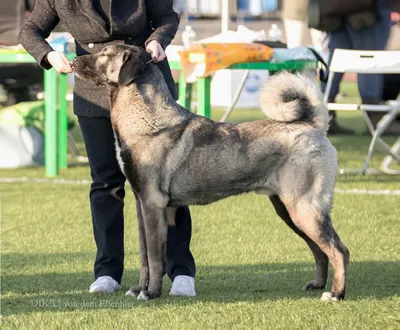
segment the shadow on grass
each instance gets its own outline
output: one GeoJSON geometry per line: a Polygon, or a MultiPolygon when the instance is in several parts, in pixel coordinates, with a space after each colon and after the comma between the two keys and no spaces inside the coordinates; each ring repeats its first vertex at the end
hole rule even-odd
{"type": "MultiPolygon", "coordinates": [[[[308,281],[314,278],[314,263],[298,262],[300,263],[275,263],[220,266],[198,266],[198,273],[196,277],[197,298],[189,298],[171,297],[167,295],[171,285],[169,278],[165,278],[162,298],[154,301],[142,302],[124,295],[131,285],[136,285],[138,278],[138,270],[125,270],[123,290],[113,294],[91,294],[87,292],[88,287],[92,280],[92,272],[83,272],[59,273],[53,272],[41,273],[39,266],[37,274],[14,274],[3,270],[2,279],[2,298],[3,316],[18,315],[40,312],[55,312],[90,309],[97,310],[104,308],[141,308],[169,306],[180,306],[211,302],[218,303],[231,303],[247,301],[255,302],[259,301],[284,299],[297,300],[310,298],[317,301],[322,292],[304,292],[300,289],[308,281]]],[[[399,294],[399,284],[400,262],[356,261],[350,264],[348,283],[348,300],[379,299],[385,299],[399,294]]],[[[44,261],[51,264],[64,259],[87,259],[89,254],[78,254],[30,255],[28,259],[21,254],[22,261],[36,267],[44,261]]],[[[19,263],[17,254],[3,255],[3,260],[11,258],[19,263]]],[[[331,284],[332,272],[329,273],[328,289],[331,284]]]]}

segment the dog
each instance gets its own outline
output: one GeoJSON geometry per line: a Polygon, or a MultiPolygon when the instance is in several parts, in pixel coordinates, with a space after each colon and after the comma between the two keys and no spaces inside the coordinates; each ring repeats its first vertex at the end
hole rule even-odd
{"type": "Polygon", "coordinates": [[[304,285],[305,290],[323,289],[327,281],[329,260],[335,270],[331,290],[322,294],[322,300],[342,300],[345,296],[347,272],[350,254],[333,228],[330,216],[337,168],[337,158],[336,151],[326,136],[329,119],[328,113],[317,87],[312,80],[298,74],[282,73],[271,77],[261,92],[260,107],[269,119],[237,124],[216,122],[190,112],[178,104],[172,97],[160,71],[141,47],[122,45],[111,45],[105,47],[100,53],[76,57],[73,63],[76,74],[80,77],[108,87],[110,102],[110,116],[115,136],[117,157],[136,197],[140,247],[141,268],[139,286],[127,292],[141,300],[153,299],[161,296],[163,272],[166,262],[167,225],[174,225],[176,208],[185,205],[205,205],[230,196],[251,192],[268,195],[279,217],[308,244],[314,256],[316,265],[316,278],[304,285]]]}

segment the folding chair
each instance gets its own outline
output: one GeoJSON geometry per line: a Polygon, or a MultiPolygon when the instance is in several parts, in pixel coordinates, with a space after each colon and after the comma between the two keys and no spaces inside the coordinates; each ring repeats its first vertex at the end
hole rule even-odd
{"type": "MultiPolygon", "coordinates": [[[[380,166],[381,171],[388,174],[399,175],[400,175],[400,170],[391,169],[390,166],[392,163],[394,159],[391,154],[388,154],[384,159],[381,164],[381,168],[380,166]]],[[[390,149],[392,153],[396,154],[400,154],[400,136],[395,143],[393,145],[391,149],[390,149]]]]}
{"type": "MultiPolygon", "coordinates": [[[[395,144],[392,148],[382,140],[381,136],[392,122],[395,120],[400,111],[400,98],[389,102],[385,105],[357,104],[346,104],[328,103],[328,97],[332,84],[334,73],[343,73],[347,72],[367,74],[400,74],[400,51],[365,51],[355,50],[335,49],[329,69],[330,72],[324,97],[324,101],[329,110],[348,111],[361,111],[372,137],[367,156],[361,173],[365,174],[367,170],[369,161],[372,155],[375,145],[378,144],[382,151],[390,157],[386,161],[380,168],[384,170],[387,169],[393,159],[400,163],[400,158],[399,147],[395,144]],[[369,111],[377,111],[386,113],[377,124],[375,129],[366,113],[369,111]]],[[[392,171],[385,171],[389,173],[392,171]]]]}

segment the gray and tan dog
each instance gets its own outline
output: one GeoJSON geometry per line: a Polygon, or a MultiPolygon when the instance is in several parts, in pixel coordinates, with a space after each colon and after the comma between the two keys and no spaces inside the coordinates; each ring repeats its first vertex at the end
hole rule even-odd
{"type": "Polygon", "coordinates": [[[250,192],[268,195],[277,213],[309,246],[315,258],[316,266],[316,279],[304,285],[306,290],[323,289],[327,281],[329,260],[333,265],[334,275],[331,291],[322,295],[322,300],[339,300],[344,298],[349,257],[349,251],[339,238],[332,225],[330,216],[337,168],[336,151],[327,138],[328,113],[322,102],[317,88],[313,82],[299,75],[282,74],[272,77],[264,89],[260,100],[261,108],[270,119],[239,124],[218,123],[190,112],[174,101],[157,66],[149,62],[150,56],[140,47],[121,45],[106,46],[99,54],[81,56],[74,61],[75,72],[81,77],[108,87],[110,94],[111,119],[116,139],[117,156],[136,197],[139,229],[141,265],[139,288],[127,292],[145,300],[161,296],[163,271],[166,263],[167,224],[174,224],[176,208],[183,205],[208,204],[229,196],[250,192]]]}

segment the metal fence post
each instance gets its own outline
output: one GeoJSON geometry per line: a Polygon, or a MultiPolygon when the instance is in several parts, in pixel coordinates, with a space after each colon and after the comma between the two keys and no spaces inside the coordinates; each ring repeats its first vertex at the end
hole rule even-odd
{"type": "Polygon", "coordinates": [[[45,70],[44,79],[45,101],[45,164],[46,176],[57,176],[58,172],[57,155],[57,72],[53,69],[45,70]]]}
{"type": "Polygon", "coordinates": [[[58,93],[59,97],[58,102],[59,107],[58,116],[58,163],[60,168],[67,168],[68,162],[67,156],[68,152],[68,115],[67,111],[68,107],[68,103],[66,98],[68,83],[68,74],[60,74],[59,77],[58,93]]]}
{"type": "Polygon", "coordinates": [[[205,117],[210,118],[211,111],[210,107],[211,109],[210,102],[211,104],[210,95],[210,87],[211,77],[209,76],[207,77],[198,79],[197,84],[197,99],[198,105],[197,110],[197,114],[205,117]]]}
{"type": "Polygon", "coordinates": [[[180,72],[179,85],[179,101],[180,105],[189,110],[190,110],[191,105],[192,85],[191,83],[187,83],[184,76],[182,69],[180,72]]]}

